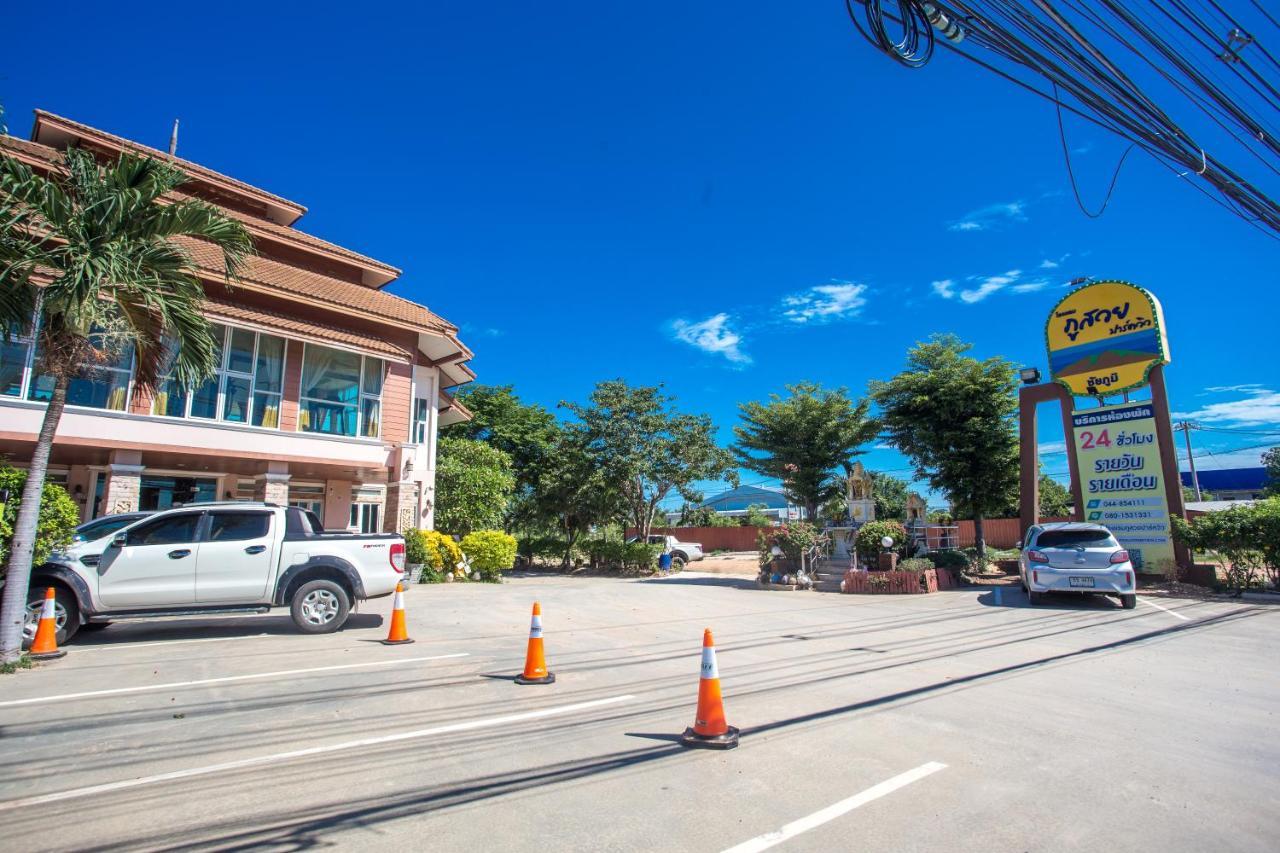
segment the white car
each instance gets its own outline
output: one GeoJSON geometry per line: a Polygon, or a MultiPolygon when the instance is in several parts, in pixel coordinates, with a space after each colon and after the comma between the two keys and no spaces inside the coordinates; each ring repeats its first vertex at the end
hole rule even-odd
{"type": "Polygon", "coordinates": [[[1117,596],[1125,610],[1136,607],[1135,572],[1129,555],[1106,527],[1094,523],[1060,522],[1032,526],[1028,529],[1019,559],[1019,569],[1022,587],[1033,605],[1041,603],[1045,593],[1099,594],[1117,596]]]}
{"type": "Polygon", "coordinates": [[[68,641],[83,625],[99,627],[115,619],[267,611],[274,607],[289,607],[294,623],[303,633],[328,633],[340,629],[357,602],[393,593],[405,570],[405,541],[397,534],[328,533],[310,511],[260,502],[219,502],[192,505],[145,516],[108,536],[74,544],[33,569],[28,595],[26,633],[32,637],[47,587],[54,587],[59,644],[68,641]]]}
{"type": "MultiPolygon", "coordinates": [[[[666,552],[671,554],[674,559],[686,564],[690,562],[704,559],[705,555],[700,543],[679,541],[674,535],[650,534],[647,540],[649,544],[663,546],[666,552]]],[[[640,541],[640,536],[635,536],[625,540],[629,543],[634,543],[640,541]]]]}

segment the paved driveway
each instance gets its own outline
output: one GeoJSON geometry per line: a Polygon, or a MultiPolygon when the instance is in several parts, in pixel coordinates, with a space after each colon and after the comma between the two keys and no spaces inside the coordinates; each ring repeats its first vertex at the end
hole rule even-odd
{"type": "Polygon", "coordinates": [[[759,592],[744,578],[687,573],[659,581],[522,577],[506,584],[416,587],[407,595],[412,646],[381,646],[389,600],[377,602],[335,636],[294,635],[285,616],[118,624],[75,644],[62,662],[0,680],[0,823],[24,850],[236,847],[497,850],[778,850],[1273,850],[1280,831],[1278,715],[1280,611],[1261,605],[1162,599],[1125,612],[1107,599],[1030,608],[1021,594],[960,591],[905,598],[759,592]],[[740,749],[727,752],[685,751],[673,740],[694,718],[702,627],[715,630],[729,722],[743,729],[740,749]],[[509,680],[522,666],[530,604],[541,600],[553,686],[516,686],[509,680]]]}

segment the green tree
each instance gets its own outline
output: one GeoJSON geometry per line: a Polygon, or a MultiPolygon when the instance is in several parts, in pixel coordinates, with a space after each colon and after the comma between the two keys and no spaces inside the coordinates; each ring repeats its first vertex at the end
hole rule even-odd
{"type": "Polygon", "coordinates": [[[1280,496],[1280,446],[1269,448],[1262,456],[1262,462],[1266,472],[1265,495],[1270,496],[1280,496]]]}
{"type": "Polygon", "coordinates": [[[908,482],[892,475],[878,472],[870,472],[872,483],[872,495],[877,519],[906,520],[906,504],[910,493],[908,482]]]}
{"type": "Polygon", "coordinates": [[[452,437],[439,439],[436,478],[435,525],[438,529],[454,534],[464,535],[473,531],[498,527],[502,522],[515,485],[510,458],[506,453],[481,441],[452,437]]]}
{"type": "MultiPolygon", "coordinates": [[[[33,564],[42,564],[51,552],[70,543],[74,531],[79,522],[79,514],[77,506],[71,497],[59,485],[46,483],[42,494],[33,559],[33,564]]],[[[0,491],[7,491],[10,497],[0,511],[0,566],[7,559],[27,475],[26,471],[0,463],[0,491]]]]}
{"type": "Polygon", "coordinates": [[[678,521],[678,526],[685,527],[727,527],[740,526],[735,518],[719,514],[713,508],[702,506],[692,506],[685,503],[678,521]]]}
{"type": "Polygon", "coordinates": [[[543,463],[559,432],[559,425],[554,415],[542,406],[522,403],[511,385],[496,386],[472,385],[460,390],[455,398],[474,414],[470,421],[443,427],[441,436],[464,438],[483,441],[509,455],[518,491],[528,488],[538,479],[538,466],[543,463]]]}
{"type": "Polygon", "coordinates": [[[135,387],[151,390],[165,371],[182,385],[195,386],[213,373],[218,352],[203,311],[204,291],[195,263],[179,238],[196,238],[213,244],[221,253],[227,280],[232,281],[254,246],[245,226],[210,203],[169,195],[187,180],[180,171],[164,163],[127,154],[102,167],[87,150],[69,148],[62,168],[42,176],[11,157],[0,155],[0,330],[28,332],[37,318],[38,369],[54,383],[36,442],[15,523],[7,582],[0,607],[0,664],[19,657],[27,589],[38,536],[40,503],[49,457],[71,379],[124,356],[133,358],[135,387]]]}
{"type": "Polygon", "coordinates": [[[594,462],[586,447],[584,436],[578,431],[563,430],[557,437],[538,472],[530,493],[525,520],[533,526],[543,529],[553,527],[564,541],[563,563],[570,563],[572,550],[581,536],[592,528],[619,516],[623,510],[620,494],[616,486],[594,462]]]}
{"type": "Polygon", "coordinates": [[[673,398],[662,393],[661,386],[629,386],[623,379],[598,383],[586,404],[561,403],[579,419],[573,427],[580,436],[587,454],[594,464],[617,488],[628,519],[645,537],[649,534],[657,505],[673,493],[690,502],[700,502],[703,496],[695,486],[698,481],[727,480],[736,486],[738,481],[731,454],[715,443],[715,428],[709,416],[681,413],[673,407],[673,398]]]}
{"type": "Polygon", "coordinates": [[[774,520],[764,511],[768,508],[763,504],[753,504],[747,507],[746,515],[742,519],[743,526],[767,527],[772,526],[774,520]]]}
{"type": "Polygon", "coordinates": [[[1007,504],[1009,492],[1016,490],[1018,446],[1014,420],[1017,408],[1017,380],[1013,364],[999,356],[981,361],[966,355],[971,347],[952,335],[940,335],[909,350],[906,369],[889,381],[873,382],[872,389],[892,444],[911,460],[919,476],[974,514],[976,543],[980,559],[985,560],[986,549],[982,520],[1007,504]]]}
{"type": "MultiPolygon", "coordinates": [[[[1039,516],[1044,517],[1061,517],[1070,515],[1074,500],[1070,489],[1048,475],[1042,473],[1039,480],[1039,516]]],[[[1018,513],[1016,506],[1010,517],[1016,517],[1018,513]]]]}
{"type": "Polygon", "coordinates": [[[826,391],[817,383],[803,382],[787,387],[788,397],[772,395],[767,403],[753,401],[740,405],[741,425],[735,427],[736,444],[732,448],[740,464],[751,471],[781,480],[790,500],[804,507],[810,520],[818,519],[821,505],[845,489],[838,472],[848,476],[860,447],[875,438],[879,424],[869,416],[869,400],[852,402],[845,387],[826,391]]]}

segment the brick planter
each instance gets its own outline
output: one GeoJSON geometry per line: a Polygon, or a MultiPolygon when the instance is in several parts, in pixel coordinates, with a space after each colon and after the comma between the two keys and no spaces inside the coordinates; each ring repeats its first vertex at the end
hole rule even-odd
{"type": "Polygon", "coordinates": [[[940,588],[937,570],[872,572],[849,570],[845,575],[841,583],[841,591],[850,594],[920,594],[936,592],[940,588]]]}

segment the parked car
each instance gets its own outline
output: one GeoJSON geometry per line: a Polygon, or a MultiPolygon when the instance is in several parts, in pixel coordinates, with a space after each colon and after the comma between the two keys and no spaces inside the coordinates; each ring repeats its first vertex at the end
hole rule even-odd
{"type": "Polygon", "coordinates": [[[1061,522],[1033,526],[1028,529],[1019,559],[1019,571],[1022,586],[1033,605],[1041,603],[1045,593],[1099,594],[1117,596],[1125,610],[1136,607],[1135,574],[1129,553],[1123,549],[1110,531],[1102,525],[1072,522],[1061,522]]]}
{"type": "Polygon", "coordinates": [[[295,626],[304,633],[328,633],[340,629],[357,602],[392,594],[405,569],[405,545],[399,534],[326,533],[313,512],[259,502],[219,502],[188,506],[148,515],[105,537],[74,544],[34,569],[28,593],[27,633],[32,636],[47,587],[55,587],[58,643],[69,641],[84,624],[98,625],[115,619],[267,611],[274,607],[289,607],[295,626]]]}
{"type": "MultiPolygon", "coordinates": [[[[705,555],[700,543],[679,541],[674,535],[651,534],[646,541],[650,544],[663,546],[665,551],[671,554],[674,561],[685,563],[704,559],[705,555]]],[[[625,540],[629,543],[640,542],[640,536],[634,536],[625,540]]]]}
{"type": "Polygon", "coordinates": [[[141,511],[102,516],[84,523],[76,527],[72,538],[73,543],[93,541],[111,535],[136,521],[151,516],[153,512],[141,511]]]}

